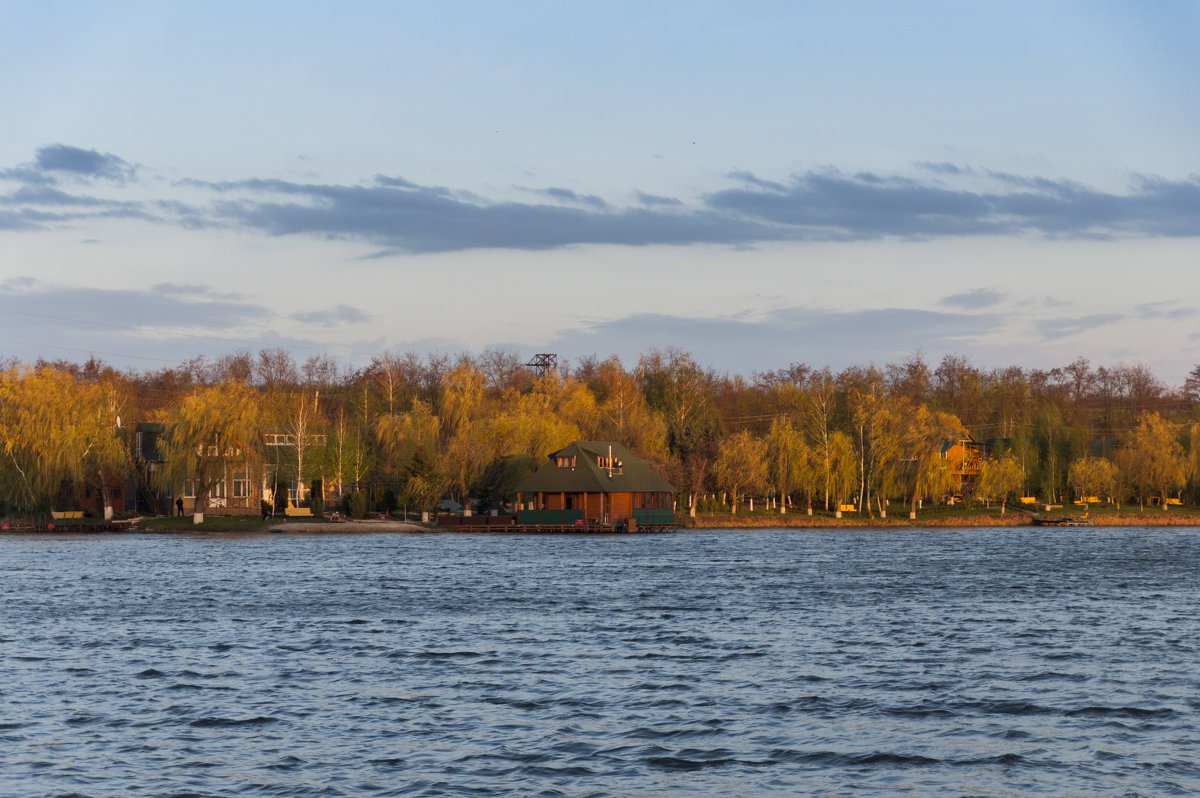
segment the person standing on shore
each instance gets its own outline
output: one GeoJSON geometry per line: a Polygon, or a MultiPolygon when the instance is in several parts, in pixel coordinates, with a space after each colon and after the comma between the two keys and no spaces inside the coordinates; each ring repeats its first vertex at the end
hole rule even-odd
{"type": "Polygon", "coordinates": [[[183,501],[182,497],[177,498],[175,503],[177,512],[177,517],[183,517],[184,513],[183,505],[183,501]]]}

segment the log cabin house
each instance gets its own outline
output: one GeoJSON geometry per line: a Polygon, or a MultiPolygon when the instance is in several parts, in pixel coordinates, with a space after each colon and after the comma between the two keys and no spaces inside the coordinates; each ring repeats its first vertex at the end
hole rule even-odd
{"type": "Polygon", "coordinates": [[[517,523],[524,526],[543,525],[561,526],[576,525],[624,525],[632,521],[639,528],[667,526],[673,522],[676,489],[645,462],[618,443],[578,441],[549,455],[549,461],[517,486],[517,523]]]}

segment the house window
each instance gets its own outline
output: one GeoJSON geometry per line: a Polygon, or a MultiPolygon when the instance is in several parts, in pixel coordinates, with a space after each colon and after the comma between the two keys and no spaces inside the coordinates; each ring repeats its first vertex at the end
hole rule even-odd
{"type": "Polygon", "coordinates": [[[197,490],[197,480],[185,480],[182,494],[184,498],[195,498],[197,490]]]}
{"type": "Polygon", "coordinates": [[[245,479],[234,479],[232,487],[234,498],[246,498],[249,494],[249,481],[245,479]]]}
{"type": "Polygon", "coordinates": [[[221,480],[214,485],[211,491],[210,496],[211,499],[224,499],[226,496],[226,484],[224,480],[221,480]]]}
{"type": "Polygon", "coordinates": [[[562,468],[575,468],[575,456],[557,456],[556,461],[557,467],[562,468]]]}

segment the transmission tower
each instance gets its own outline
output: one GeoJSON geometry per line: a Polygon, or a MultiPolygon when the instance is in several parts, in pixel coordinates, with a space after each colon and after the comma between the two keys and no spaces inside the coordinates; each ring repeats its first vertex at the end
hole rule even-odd
{"type": "Polygon", "coordinates": [[[536,375],[539,379],[546,376],[557,372],[557,355],[553,353],[540,353],[534,355],[532,359],[525,365],[535,370],[536,375]]]}

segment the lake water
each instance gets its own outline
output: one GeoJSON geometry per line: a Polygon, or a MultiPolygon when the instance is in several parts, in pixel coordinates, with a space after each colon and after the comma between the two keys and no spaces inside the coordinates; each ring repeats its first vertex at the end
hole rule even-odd
{"type": "Polygon", "coordinates": [[[1200,790],[1200,532],[1185,528],[1089,529],[935,531],[722,531],[630,536],[349,535],[0,537],[0,793],[7,796],[764,795],[1193,795],[1200,790]]]}

